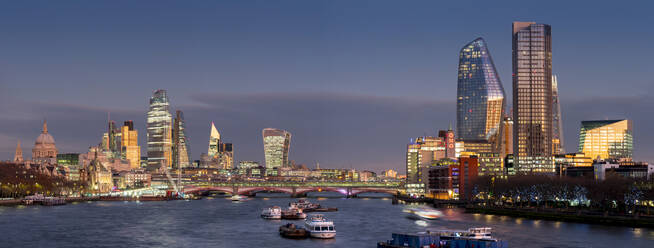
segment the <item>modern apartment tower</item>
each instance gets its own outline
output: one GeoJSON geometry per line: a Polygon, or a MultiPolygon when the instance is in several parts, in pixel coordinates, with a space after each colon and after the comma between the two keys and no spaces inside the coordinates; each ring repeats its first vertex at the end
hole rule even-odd
{"type": "Polygon", "coordinates": [[[172,164],[172,117],[169,110],[169,101],[166,91],[161,89],[154,92],[154,93],[150,100],[149,110],[147,114],[147,150],[148,170],[150,171],[157,170],[163,166],[170,168],[172,164]]]}
{"type": "Polygon", "coordinates": [[[530,22],[513,22],[512,48],[513,80],[513,114],[514,126],[513,130],[515,165],[518,173],[553,173],[555,170],[552,153],[552,124],[553,120],[552,113],[552,60],[551,29],[549,25],[530,22]]]}
{"type": "Polygon", "coordinates": [[[291,133],[284,130],[277,129],[271,128],[265,128],[262,132],[264,149],[265,161],[265,168],[270,169],[289,166],[288,159],[291,137],[291,133]]]}
{"type": "Polygon", "coordinates": [[[579,147],[578,151],[593,159],[624,159],[631,160],[633,153],[633,135],[632,124],[630,120],[596,120],[594,121],[582,121],[581,124],[579,139],[579,147]]]}
{"type": "Polygon", "coordinates": [[[140,162],[141,154],[140,147],[138,144],[138,132],[134,128],[133,121],[129,120],[124,122],[124,124],[121,128],[121,158],[128,160],[132,169],[136,169],[140,167],[140,162]]]}
{"type": "Polygon", "coordinates": [[[188,141],[187,136],[185,130],[185,123],[184,119],[183,112],[179,110],[176,111],[176,116],[174,120],[173,131],[173,163],[172,167],[177,169],[178,168],[186,168],[190,166],[190,163],[188,147],[188,141]]]}
{"type": "Polygon", "coordinates": [[[494,144],[499,151],[501,126],[503,120],[505,104],[504,102],[505,96],[504,90],[487,47],[486,43],[483,38],[478,38],[463,47],[459,54],[459,62],[457,92],[457,122],[456,135],[457,139],[464,141],[485,142],[490,142],[494,144]]]}
{"type": "Polygon", "coordinates": [[[552,138],[552,150],[554,155],[561,154],[565,154],[564,142],[563,135],[562,121],[558,88],[557,76],[553,74],[552,83],[552,109],[553,113],[552,115],[553,119],[552,126],[553,131],[552,138]]]}

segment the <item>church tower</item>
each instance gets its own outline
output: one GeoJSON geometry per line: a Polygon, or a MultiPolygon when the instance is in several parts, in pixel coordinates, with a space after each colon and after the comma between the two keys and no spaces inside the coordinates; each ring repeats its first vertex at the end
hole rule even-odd
{"type": "Polygon", "coordinates": [[[14,162],[23,162],[23,158],[22,149],[20,144],[20,140],[18,140],[18,141],[15,153],[14,162]]]}

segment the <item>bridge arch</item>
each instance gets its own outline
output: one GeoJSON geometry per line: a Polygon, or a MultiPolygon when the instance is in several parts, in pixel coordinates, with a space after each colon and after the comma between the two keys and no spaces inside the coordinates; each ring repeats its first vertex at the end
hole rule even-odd
{"type": "Polygon", "coordinates": [[[358,196],[359,194],[368,193],[380,193],[389,194],[393,196],[395,196],[399,193],[397,192],[399,191],[390,189],[374,188],[368,188],[366,189],[352,189],[351,196],[358,196]]]}
{"type": "Polygon", "coordinates": [[[189,193],[193,194],[206,191],[213,191],[222,192],[230,194],[233,194],[233,189],[230,187],[193,187],[189,188],[184,188],[183,192],[189,194],[189,193]]]}
{"type": "Polygon", "coordinates": [[[242,195],[252,195],[261,192],[267,192],[284,193],[291,194],[291,196],[294,192],[291,188],[273,187],[243,187],[245,188],[240,188],[237,190],[237,194],[242,195]]]}
{"type": "Polygon", "coordinates": [[[348,189],[346,188],[325,187],[312,187],[314,188],[302,189],[298,189],[295,194],[302,195],[313,192],[334,192],[339,193],[345,196],[349,195],[348,194],[348,189]]]}

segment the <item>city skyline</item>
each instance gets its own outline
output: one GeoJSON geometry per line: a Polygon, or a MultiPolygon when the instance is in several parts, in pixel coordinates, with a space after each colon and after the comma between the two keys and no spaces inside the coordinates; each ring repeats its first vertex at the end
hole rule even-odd
{"type": "MultiPolygon", "coordinates": [[[[553,70],[559,77],[567,152],[577,144],[580,121],[600,119],[629,119],[635,122],[634,159],[652,161],[654,157],[647,152],[654,148],[654,137],[642,129],[651,120],[647,110],[636,107],[653,103],[643,94],[653,89],[647,78],[624,77],[628,74],[647,75],[638,67],[622,67],[618,64],[638,65],[638,58],[625,59],[619,54],[620,48],[613,48],[608,51],[615,61],[604,61],[613,71],[589,70],[597,62],[589,61],[590,65],[583,65],[570,54],[582,57],[606,51],[601,47],[616,38],[585,44],[574,43],[583,35],[586,21],[557,20],[554,16],[535,15],[494,20],[471,31],[468,24],[457,25],[468,29],[442,42],[426,45],[439,39],[436,35],[453,30],[440,26],[432,27],[421,26],[406,32],[423,35],[424,41],[395,40],[400,44],[433,51],[426,56],[419,56],[411,50],[391,50],[372,58],[369,49],[353,53],[364,63],[347,65],[361,69],[353,72],[332,64],[325,71],[317,67],[301,68],[274,78],[272,85],[290,78],[295,83],[283,84],[288,91],[275,90],[264,85],[265,80],[243,76],[215,77],[203,66],[198,71],[203,77],[174,77],[170,80],[160,80],[150,66],[142,67],[152,79],[138,73],[131,79],[126,76],[119,78],[106,77],[110,71],[100,70],[96,76],[103,79],[89,84],[88,77],[79,75],[79,71],[67,72],[54,72],[37,63],[33,69],[48,76],[49,80],[26,76],[24,62],[10,53],[9,49],[18,49],[17,42],[28,37],[18,35],[11,39],[3,49],[14,64],[7,60],[1,85],[3,121],[0,125],[1,149],[0,158],[10,160],[13,156],[17,140],[23,141],[23,150],[30,150],[31,142],[38,134],[40,120],[47,118],[60,151],[71,152],[85,152],[88,147],[98,143],[98,137],[106,128],[106,112],[111,112],[115,121],[134,120],[135,127],[141,134],[140,145],[145,149],[145,99],[154,89],[163,88],[169,90],[171,108],[184,110],[191,143],[192,158],[199,159],[199,152],[206,149],[206,126],[209,120],[219,118],[220,130],[231,137],[239,149],[237,160],[255,160],[263,162],[259,134],[261,128],[272,126],[288,130],[295,136],[291,160],[312,165],[318,161],[324,166],[347,168],[402,169],[404,146],[409,138],[425,134],[435,135],[436,130],[443,129],[455,121],[455,104],[452,98],[456,88],[456,54],[461,45],[478,36],[484,37],[491,48],[500,77],[507,81],[510,76],[510,47],[507,28],[509,23],[517,20],[542,22],[554,26],[553,70]],[[403,52],[399,59],[417,69],[404,74],[398,69],[379,75],[373,68],[362,65],[370,61],[385,60],[403,52]],[[29,87],[35,88],[63,80],[62,89],[47,87],[47,95],[41,92],[26,93],[29,87]],[[317,73],[318,82],[333,86],[315,86],[303,71],[317,73]],[[75,87],[85,93],[72,97],[62,90],[67,87],[75,87]],[[134,90],[122,95],[112,89],[133,86],[134,90]],[[364,140],[375,145],[362,148],[352,140],[364,140]],[[403,84],[424,90],[417,93],[401,89],[403,84]],[[207,82],[215,82],[215,89],[206,90],[207,82]],[[377,81],[385,87],[373,87],[369,81],[377,81]],[[362,149],[355,157],[346,151],[362,149]],[[180,83],[189,89],[182,90],[172,83],[180,83]],[[88,84],[100,90],[87,89],[88,84]],[[137,86],[133,80],[145,82],[137,86]],[[317,109],[310,113],[305,109],[317,109]],[[224,92],[221,87],[231,89],[224,92]],[[391,78],[385,80],[380,75],[391,78]]],[[[71,63],[85,59],[107,58],[105,54],[96,51],[84,56],[63,57],[63,62],[71,63]]],[[[349,48],[337,42],[334,49],[327,52],[335,62],[353,58],[337,52],[349,48]]],[[[350,36],[359,44],[381,35],[392,35],[398,31],[374,31],[368,36],[350,36]]],[[[329,24],[332,33],[352,35],[349,30],[337,31],[343,25],[329,24]]],[[[637,32],[638,25],[620,27],[618,34],[637,32]]],[[[211,61],[201,59],[193,62],[184,57],[183,63],[214,65],[211,61]]],[[[309,57],[304,50],[295,56],[300,61],[308,61],[309,57]]],[[[56,36],[64,47],[70,37],[56,36]]],[[[254,66],[252,70],[271,76],[270,72],[254,66]]],[[[380,69],[397,65],[378,61],[380,69]]],[[[295,27],[285,35],[299,34],[300,27],[295,27]]],[[[331,38],[306,36],[331,42],[331,38]]],[[[108,25],[123,32],[126,27],[108,25]]],[[[90,49],[102,43],[92,40],[90,49]]],[[[162,48],[176,48],[171,44],[161,44],[162,48]]],[[[605,28],[610,29],[620,25],[619,21],[605,28]]],[[[183,75],[189,72],[186,66],[181,66],[183,75]]],[[[314,57],[318,62],[325,61],[325,57],[314,57]]],[[[509,87],[505,87],[508,99],[511,95],[509,87]]],[[[143,54],[136,53],[137,59],[143,59],[143,54]]],[[[653,39],[647,35],[639,41],[653,39]]],[[[228,60],[226,64],[244,62],[228,60]]],[[[83,28],[77,24],[70,28],[83,28]]],[[[418,20],[408,19],[409,24],[418,20]]],[[[368,27],[360,23],[358,28],[368,27]]],[[[427,17],[419,12],[418,17],[427,17]]],[[[373,15],[374,20],[383,20],[373,15]]],[[[257,54],[248,54],[251,59],[257,54]]]]}

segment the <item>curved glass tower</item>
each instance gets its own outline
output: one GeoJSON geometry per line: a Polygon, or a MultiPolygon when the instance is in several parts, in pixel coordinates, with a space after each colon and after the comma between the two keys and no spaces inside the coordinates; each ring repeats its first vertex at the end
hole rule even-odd
{"type": "Polygon", "coordinates": [[[488,141],[495,142],[500,131],[500,127],[503,115],[504,105],[504,90],[487,47],[486,42],[482,38],[478,38],[463,47],[460,52],[458,74],[457,97],[457,122],[456,135],[458,139],[465,141],[488,141]]]}
{"type": "Polygon", "coordinates": [[[172,164],[172,116],[169,111],[169,103],[166,91],[164,90],[156,90],[150,100],[150,107],[147,116],[147,141],[148,171],[156,170],[163,166],[170,168],[172,164]]]}
{"type": "Polygon", "coordinates": [[[291,133],[284,130],[277,129],[271,128],[265,128],[262,132],[264,148],[265,158],[265,167],[269,169],[288,166],[288,157],[290,146],[291,133]]]}

